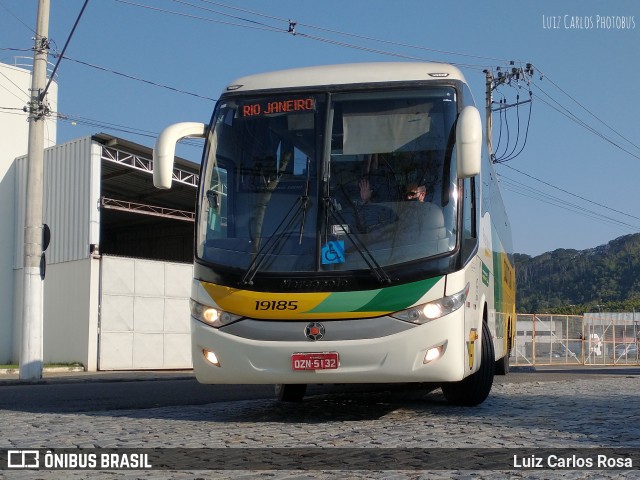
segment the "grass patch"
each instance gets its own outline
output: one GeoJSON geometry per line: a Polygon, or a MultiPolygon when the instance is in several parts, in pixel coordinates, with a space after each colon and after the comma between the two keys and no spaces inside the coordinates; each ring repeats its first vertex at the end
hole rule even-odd
{"type": "MultiPolygon", "coordinates": [[[[62,363],[45,363],[43,367],[46,368],[66,367],[75,368],[84,368],[83,364],[79,362],[64,362],[62,363]]],[[[20,365],[16,364],[0,364],[0,370],[18,369],[20,365]]]]}

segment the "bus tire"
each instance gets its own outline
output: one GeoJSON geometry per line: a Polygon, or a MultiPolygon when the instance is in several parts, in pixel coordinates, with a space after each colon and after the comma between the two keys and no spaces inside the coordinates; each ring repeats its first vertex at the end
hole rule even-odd
{"type": "Polygon", "coordinates": [[[509,352],[502,357],[502,358],[497,360],[495,363],[495,375],[507,375],[509,372],[509,352]]]}
{"type": "Polygon", "coordinates": [[[492,341],[488,326],[484,324],[482,330],[482,338],[480,366],[477,371],[464,379],[457,382],[442,383],[441,387],[446,399],[450,404],[462,406],[476,406],[483,402],[488,396],[492,386],[495,370],[495,355],[492,341]]]}
{"type": "Polygon", "coordinates": [[[512,341],[511,327],[509,326],[507,341],[507,352],[502,358],[497,360],[495,364],[495,375],[507,375],[509,372],[509,359],[511,355],[511,339],[512,341]]]}
{"type": "Polygon", "coordinates": [[[285,402],[301,402],[306,392],[307,384],[275,384],[275,393],[278,401],[285,402]]]}

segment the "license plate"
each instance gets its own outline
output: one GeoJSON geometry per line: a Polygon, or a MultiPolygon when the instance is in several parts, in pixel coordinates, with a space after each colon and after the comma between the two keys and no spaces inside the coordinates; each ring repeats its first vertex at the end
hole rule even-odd
{"type": "Polygon", "coordinates": [[[339,357],[337,352],[325,352],[321,353],[294,353],[291,358],[292,370],[314,370],[337,369],[339,365],[339,357]]]}

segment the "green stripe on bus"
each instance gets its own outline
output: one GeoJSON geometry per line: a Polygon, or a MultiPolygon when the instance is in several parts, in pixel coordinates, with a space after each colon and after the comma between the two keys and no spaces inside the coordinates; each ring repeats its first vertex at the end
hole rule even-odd
{"type": "Polygon", "coordinates": [[[321,303],[307,313],[325,313],[341,311],[356,312],[392,312],[404,309],[415,303],[437,283],[443,276],[439,276],[416,282],[369,291],[341,292],[333,293],[321,303]]]}

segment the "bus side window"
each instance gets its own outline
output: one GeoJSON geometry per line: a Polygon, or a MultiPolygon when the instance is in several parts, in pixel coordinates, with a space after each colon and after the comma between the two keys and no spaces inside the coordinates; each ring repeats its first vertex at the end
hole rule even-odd
{"type": "Polygon", "coordinates": [[[462,256],[463,264],[466,263],[474,252],[477,241],[477,220],[476,211],[477,207],[476,194],[476,185],[475,178],[467,178],[463,180],[462,231],[462,256]]]}
{"type": "Polygon", "coordinates": [[[227,237],[227,211],[228,207],[227,196],[228,191],[227,184],[227,170],[220,167],[214,167],[215,172],[211,178],[211,188],[205,192],[207,202],[206,203],[208,222],[207,237],[212,236],[219,238],[223,238],[227,237]]]}

